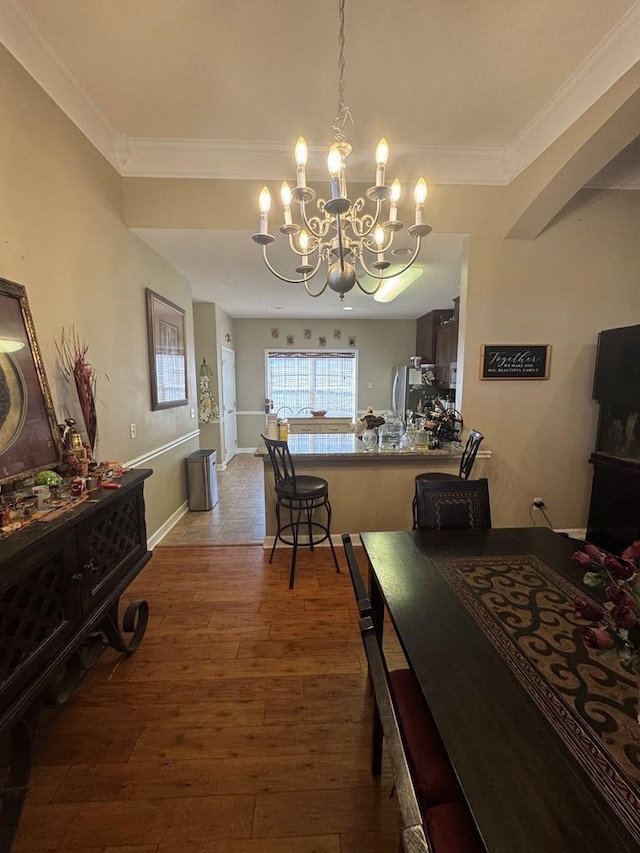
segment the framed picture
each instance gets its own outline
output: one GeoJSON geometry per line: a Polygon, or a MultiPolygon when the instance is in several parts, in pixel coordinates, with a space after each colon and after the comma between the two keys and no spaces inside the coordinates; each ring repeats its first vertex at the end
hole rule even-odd
{"type": "Polygon", "coordinates": [[[185,337],[185,311],[160,295],[148,288],[146,292],[151,390],[151,409],[158,410],[173,407],[187,405],[187,383],[185,337]]]}
{"type": "Polygon", "coordinates": [[[310,329],[304,329],[303,332],[303,338],[306,340],[310,340],[312,336],[312,330],[310,329]]]}
{"type": "Polygon", "coordinates": [[[334,339],[336,340],[340,340],[342,336],[342,333],[340,329],[334,329],[333,334],[334,339]]]}
{"type": "Polygon", "coordinates": [[[349,347],[355,347],[356,345],[356,337],[351,336],[350,338],[349,336],[348,343],[349,347]]]}
{"type": "Polygon", "coordinates": [[[288,346],[293,346],[295,343],[295,337],[292,335],[287,335],[286,340],[288,346]]]}
{"type": "Polygon", "coordinates": [[[52,400],[39,349],[25,288],[21,285],[0,278],[0,483],[26,476],[39,470],[54,467],[61,462],[61,441],[53,407],[52,400]]]}
{"type": "Polygon", "coordinates": [[[318,340],[319,346],[322,347],[326,347],[327,345],[327,340],[326,336],[320,336],[318,340]]]}
{"type": "Polygon", "coordinates": [[[480,379],[545,379],[549,378],[550,354],[551,345],[483,345],[481,349],[480,374],[480,379]]]}

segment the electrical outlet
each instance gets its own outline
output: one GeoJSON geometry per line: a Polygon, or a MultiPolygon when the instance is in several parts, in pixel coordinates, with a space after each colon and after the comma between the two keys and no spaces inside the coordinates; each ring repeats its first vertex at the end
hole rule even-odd
{"type": "Polygon", "coordinates": [[[137,430],[136,425],[137,424],[134,423],[130,424],[130,438],[134,440],[137,436],[137,430]]]}
{"type": "Polygon", "coordinates": [[[541,497],[534,497],[532,502],[534,507],[540,509],[544,508],[546,504],[545,503],[544,499],[541,497]]]}

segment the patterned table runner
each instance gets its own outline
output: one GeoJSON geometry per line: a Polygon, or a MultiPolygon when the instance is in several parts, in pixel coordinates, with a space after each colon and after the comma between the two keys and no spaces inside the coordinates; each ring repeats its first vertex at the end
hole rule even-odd
{"type": "Polygon", "coordinates": [[[584,623],[574,617],[574,599],[584,594],[534,555],[434,559],[435,564],[586,772],[636,839],[640,842],[640,727],[637,721],[638,691],[635,678],[620,666],[615,653],[602,656],[584,646],[579,631],[584,623]]]}

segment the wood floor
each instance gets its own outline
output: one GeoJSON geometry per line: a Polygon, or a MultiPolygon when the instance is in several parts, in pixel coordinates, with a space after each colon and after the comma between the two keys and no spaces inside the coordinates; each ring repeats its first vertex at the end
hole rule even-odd
{"type": "Polygon", "coordinates": [[[366,689],[365,664],[346,565],[338,576],[326,548],[301,554],[295,589],[287,589],[289,553],[279,550],[270,567],[262,547],[159,547],[123,600],[146,597],[151,607],[150,626],[139,650],[127,658],[107,649],[65,706],[44,710],[31,789],[12,853],[328,853],[394,853],[397,849],[397,804],[390,796],[391,780],[386,768],[379,783],[369,773],[370,700],[366,689]]]}

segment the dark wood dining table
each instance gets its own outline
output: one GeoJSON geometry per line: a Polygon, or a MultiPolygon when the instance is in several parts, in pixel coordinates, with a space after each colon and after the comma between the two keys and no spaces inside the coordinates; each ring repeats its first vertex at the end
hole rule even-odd
{"type": "Polygon", "coordinates": [[[583,593],[581,567],[570,557],[583,544],[544,528],[507,528],[490,530],[366,532],[360,536],[370,564],[371,602],[377,626],[386,608],[408,662],[431,709],[485,847],[489,853],[620,853],[640,850],[640,727],[636,719],[638,695],[634,677],[619,666],[615,653],[609,664],[583,645],[572,601],[583,593]]]}

